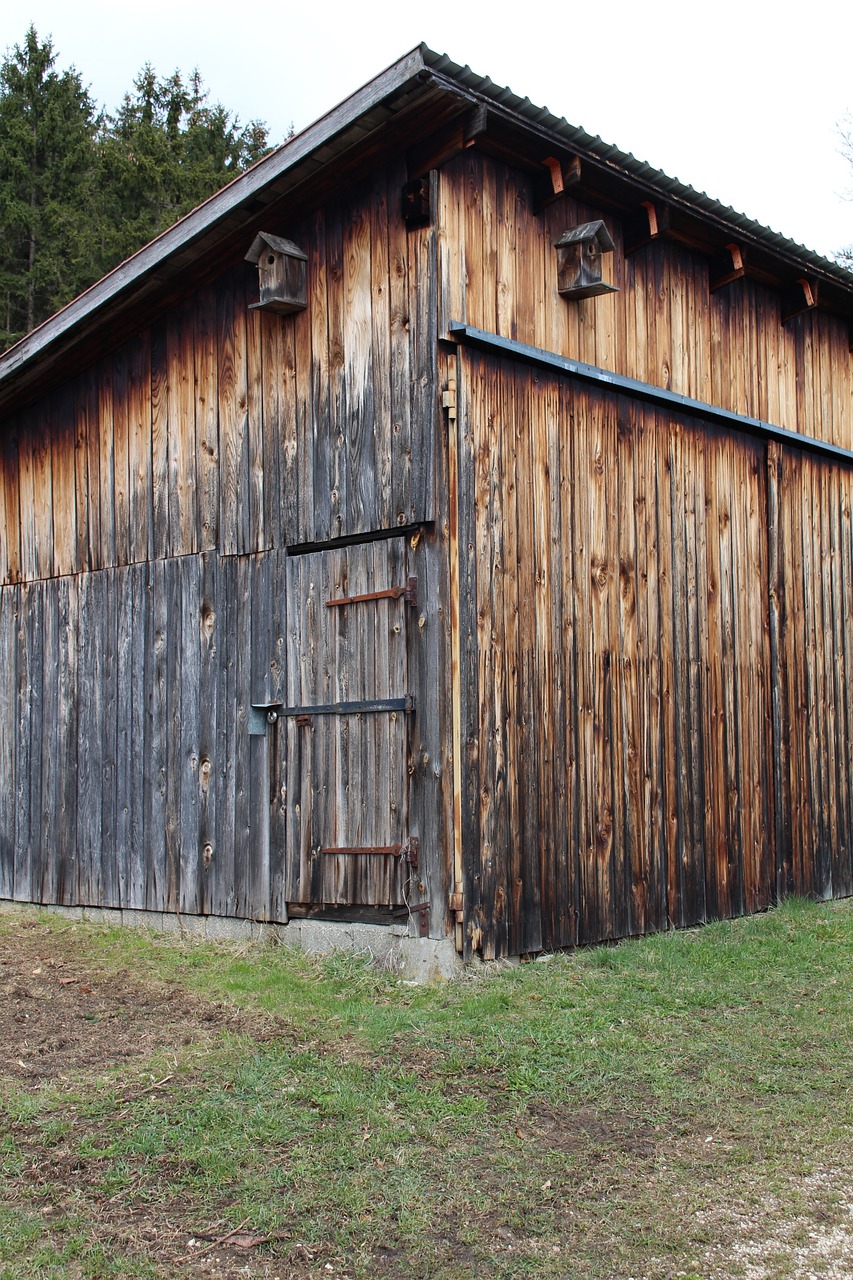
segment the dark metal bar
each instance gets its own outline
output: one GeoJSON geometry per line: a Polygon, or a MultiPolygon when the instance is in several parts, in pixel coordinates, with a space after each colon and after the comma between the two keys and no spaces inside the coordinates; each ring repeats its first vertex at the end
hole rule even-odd
{"type": "Polygon", "coordinates": [[[288,544],[286,548],[288,555],[295,556],[314,553],[318,551],[323,552],[376,541],[388,541],[399,538],[406,538],[434,527],[434,521],[423,521],[425,522],[395,526],[391,528],[347,535],[322,541],[288,544]]]}
{"type": "Polygon", "coordinates": [[[673,392],[538,348],[496,335],[459,322],[450,322],[448,335],[452,340],[548,368],[584,381],[607,387],[616,393],[623,394],[730,427],[847,464],[853,464],[853,451],[818,439],[673,392]]]}
{"type": "Polygon", "coordinates": [[[299,706],[281,707],[278,712],[279,716],[288,716],[292,717],[321,715],[325,714],[340,715],[379,712],[401,711],[409,713],[415,710],[415,697],[410,693],[401,698],[379,699],[299,706]]]}

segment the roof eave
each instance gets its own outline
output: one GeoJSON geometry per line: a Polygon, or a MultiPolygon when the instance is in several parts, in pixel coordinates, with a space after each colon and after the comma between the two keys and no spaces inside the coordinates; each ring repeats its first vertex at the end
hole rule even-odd
{"type": "Polygon", "coordinates": [[[366,112],[430,75],[424,62],[423,47],[419,45],[329,112],[261,160],[122,263],[6,351],[0,358],[0,388],[14,379],[28,365],[93,320],[111,304],[151,277],[217,227],[226,216],[244,209],[249,213],[257,195],[317,150],[358,121],[366,112]]]}

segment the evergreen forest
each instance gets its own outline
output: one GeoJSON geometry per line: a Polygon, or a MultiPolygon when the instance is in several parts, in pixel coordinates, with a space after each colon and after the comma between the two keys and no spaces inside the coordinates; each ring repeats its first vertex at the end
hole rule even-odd
{"type": "Polygon", "coordinates": [[[254,120],[245,125],[220,103],[213,103],[197,69],[186,78],[179,70],[164,78],[146,63],[114,114],[99,108],[75,68],[58,70],[56,49],[30,26],[22,42],[7,52],[0,65],[0,350],[4,350],[266,153],[269,135],[264,123],[254,120]]]}

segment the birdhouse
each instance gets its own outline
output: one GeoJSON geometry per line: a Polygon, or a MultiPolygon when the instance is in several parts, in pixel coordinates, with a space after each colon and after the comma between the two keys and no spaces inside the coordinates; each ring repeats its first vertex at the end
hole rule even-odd
{"type": "Polygon", "coordinates": [[[291,241],[262,231],[255,238],[244,260],[256,263],[258,268],[260,293],[259,301],[251,305],[253,309],[261,309],[283,314],[290,314],[307,308],[307,255],[291,241]]]}
{"type": "Polygon", "coordinates": [[[581,299],[616,291],[616,287],[602,281],[602,255],[613,251],[613,242],[602,220],[596,220],[568,229],[555,244],[557,254],[558,292],[566,298],[581,299]]]}

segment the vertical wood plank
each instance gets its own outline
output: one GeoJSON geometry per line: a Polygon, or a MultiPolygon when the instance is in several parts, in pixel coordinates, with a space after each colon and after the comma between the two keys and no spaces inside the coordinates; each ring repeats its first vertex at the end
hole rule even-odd
{"type": "Polygon", "coordinates": [[[20,581],[22,570],[22,539],[26,514],[21,504],[21,491],[20,464],[17,435],[14,427],[4,432],[0,445],[0,464],[2,468],[0,512],[3,522],[0,528],[0,584],[20,581]]]}
{"type": "MultiPolygon", "coordinates": [[[[246,422],[247,434],[246,463],[248,471],[246,486],[248,499],[246,538],[243,550],[257,552],[271,544],[265,528],[266,499],[265,495],[266,473],[265,440],[267,407],[264,400],[262,349],[262,315],[257,309],[249,310],[244,277],[241,281],[243,287],[237,301],[239,312],[244,316],[245,334],[247,406],[246,422]]],[[[275,455],[270,458],[270,478],[275,475],[275,455]]]]}
{"type": "Polygon", "coordinates": [[[55,675],[58,685],[57,750],[56,763],[58,784],[56,857],[57,865],[56,902],[70,906],[76,899],[78,872],[77,860],[78,722],[79,679],[78,674],[78,641],[80,626],[79,590],[81,578],[65,578],[58,583],[58,669],[55,675]]]}
{"type": "Polygon", "coordinates": [[[196,462],[197,458],[196,403],[194,380],[194,338],[192,316],[189,310],[174,310],[168,315],[166,331],[168,437],[168,505],[170,532],[168,549],[173,557],[192,553],[198,548],[196,501],[196,462]]]}
{"type": "Polygon", "coordinates": [[[118,349],[110,362],[112,387],[112,417],[113,495],[115,550],[113,564],[126,565],[131,557],[132,518],[131,505],[129,394],[129,366],[130,352],[128,347],[118,349]]]}
{"type": "Polygon", "coordinates": [[[129,667],[130,699],[129,744],[129,808],[127,825],[128,851],[128,878],[127,895],[128,905],[134,909],[145,909],[147,900],[146,878],[147,874],[145,810],[145,794],[147,775],[153,764],[146,749],[146,724],[147,700],[146,670],[152,589],[150,566],[142,562],[131,571],[131,601],[129,667]]]}
{"type": "Polygon", "coordinates": [[[180,800],[179,856],[180,860],[179,893],[180,911],[193,914],[199,914],[199,811],[200,789],[200,667],[202,640],[201,619],[201,557],[185,557],[179,565],[180,587],[180,646],[181,662],[179,673],[181,687],[179,752],[180,800]]]}
{"type": "Polygon", "coordinates": [[[215,886],[223,851],[219,844],[217,829],[217,804],[220,779],[222,775],[220,761],[219,709],[220,669],[226,654],[221,650],[224,606],[221,598],[220,559],[215,553],[201,556],[199,636],[200,652],[199,670],[198,813],[197,911],[201,914],[209,914],[217,908],[215,886]]]}
{"type": "Polygon", "coordinates": [[[35,770],[41,774],[37,782],[40,797],[39,838],[32,847],[31,882],[32,900],[54,904],[57,900],[58,876],[58,849],[61,837],[58,825],[59,793],[57,763],[59,732],[58,720],[59,694],[57,677],[59,662],[58,582],[54,580],[43,584],[40,591],[42,606],[41,627],[42,670],[39,679],[41,695],[39,707],[38,734],[32,745],[40,758],[35,764],[35,770]]]}
{"type": "Polygon", "coordinates": [[[200,291],[193,309],[193,339],[196,434],[197,449],[196,470],[198,521],[198,551],[209,551],[217,545],[219,530],[219,513],[220,505],[219,482],[220,464],[218,406],[217,321],[215,286],[208,285],[200,291]]]}
{"type": "Polygon", "coordinates": [[[115,576],[114,588],[116,597],[115,666],[115,808],[113,852],[117,870],[116,906],[128,907],[132,906],[133,854],[131,831],[131,787],[133,671],[132,664],[132,636],[134,624],[134,579],[140,570],[134,566],[124,570],[115,576]]]}
{"type": "Polygon", "coordinates": [[[127,405],[128,427],[128,455],[130,490],[130,514],[129,559],[135,563],[151,558],[154,545],[153,526],[152,417],[151,389],[152,381],[150,332],[146,330],[131,345],[128,362],[128,386],[127,405]]]}
{"type": "Polygon", "coordinates": [[[169,481],[169,355],[166,322],[161,322],[154,325],[151,331],[150,361],[152,508],[152,553],[155,558],[162,558],[169,554],[170,544],[169,481]]]}
{"type": "Polygon", "coordinates": [[[77,701],[77,878],[73,900],[84,905],[97,903],[97,868],[101,850],[101,791],[103,783],[102,753],[103,749],[102,719],[103,691],[100,656],[102,648],[103,617],[101,612],[105,574],[83,574],[80,580],[80,619],[78,664],[79,678],[79,693],[77,701]]]}
{"type": "Polygon", "coordinates": [[[145,750],[147,765],[143,776],[145,908],[149,910],[163,910],[167,908],[167,867],[169,850],[167,828],[168,725],[169,703],[168,680],[168,635],[169,627],[167,561],[156,558],[149,567],[148,577],[150,596],[147,614],[144,684],[145,716],[145,750]]]}
{"type": "Polygon", "coordinates": [[[52,572],[57,575],[67,575],[78,570],[78,546],[76,484],[76,452],[77,436],[74,400],[69,387],[51,397],[51,438],[49,445],[51,456],[54,550],[52,572]]]}
{"type": "Polygon", "coordinates": [[[0,774],[4,781],[0,789],[0,898],[9,899],[14,897],[17,778],[16,773],[17,748],[16,733],[18,718],[18,694],[17,679],[19,588],[15,586],[0,586],[0,774]]]}

